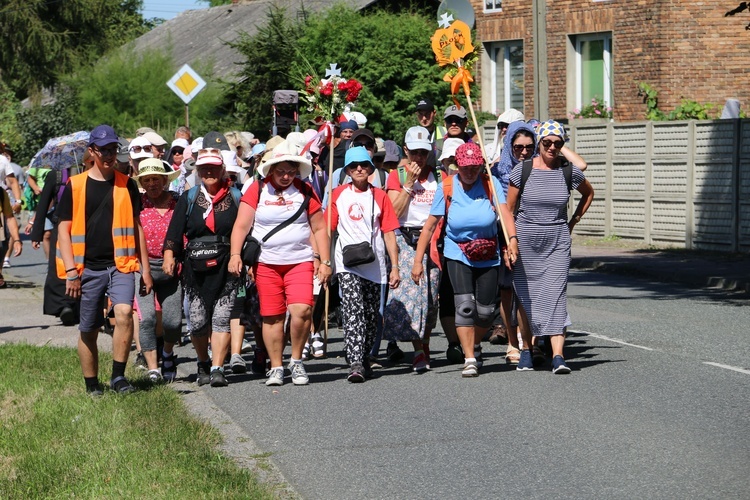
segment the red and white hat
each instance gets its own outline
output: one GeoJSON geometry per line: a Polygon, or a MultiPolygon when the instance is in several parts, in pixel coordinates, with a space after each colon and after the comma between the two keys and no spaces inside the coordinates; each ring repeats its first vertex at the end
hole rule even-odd
{"type": "Polygon", "coordinates": [[[484,164],[483,154],[481,148],[475,143],[471,142],[460,145],[457,149],[455,154],[456,160],[456,164],[460,167],[480,165],[484,164]]]}

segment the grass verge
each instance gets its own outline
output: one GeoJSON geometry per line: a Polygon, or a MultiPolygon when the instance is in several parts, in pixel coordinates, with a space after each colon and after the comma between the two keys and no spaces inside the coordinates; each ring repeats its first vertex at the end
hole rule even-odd
{"type": "MultiPolygon", "coordinates": [[[[145,379],[133,379],[138,392],[121,397],[108,389],[102,398],[93,399],[85,394],[76,351],[72,349],[5,344],[0,346],[0,438],[0,498],[104,497],[153,498],[181,497],[216,498],[275,498],[270,489],[260,484],[252,473],[242,469],[217,451],[222,438],[215,429],[189,415],[179,395],[166,386],[151,387],[145,379]]],[[[101,356],[101,372],[111,370],[111,360],[104,352],[101,356]]],[[[109,373],[103,373],[101,380],[109,380],[109,373]]]]}

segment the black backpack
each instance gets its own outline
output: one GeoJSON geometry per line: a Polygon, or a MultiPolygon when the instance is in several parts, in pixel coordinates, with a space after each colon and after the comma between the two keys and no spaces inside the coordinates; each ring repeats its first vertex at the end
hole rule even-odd
{"type": "MultiPolygon", "coordinates": [[[[519,191],[514,212],[516,216],[520,207],[521,198],[527,181],[533,168],[533,159],[526,159],[522,165],[521,184],[519,187],[519,191]]],[[[572,179],[573,165],[563,159],[563,164],[562,169],[568,190],[569,193],[572,189],[572,179]]]]}

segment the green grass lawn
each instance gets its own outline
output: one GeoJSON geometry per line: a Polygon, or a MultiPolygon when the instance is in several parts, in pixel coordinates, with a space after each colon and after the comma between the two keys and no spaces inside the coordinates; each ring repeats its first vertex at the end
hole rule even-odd
{"type": "MultiPolygon", "coordinates": [[[[216,430],[190,416],[178,394],[166,386],[151,387],[145,379],[132,379],[139,391],[123,397],[107,390],[102,397],[94,399],[86,395],[76,352],[70,349],[5,344],[0,347],[0,498],[104,497],[151,498],[273,498],[272,490],[259,484],[251,472],[241,469],[217,451],[221,438],[216,430]]],[[[111,358],[102,354],[100,366],[107,372],[111,369],[111,358]]],[[[109,373],[101,373],[100,380],[109,381],[109,373]]]]}

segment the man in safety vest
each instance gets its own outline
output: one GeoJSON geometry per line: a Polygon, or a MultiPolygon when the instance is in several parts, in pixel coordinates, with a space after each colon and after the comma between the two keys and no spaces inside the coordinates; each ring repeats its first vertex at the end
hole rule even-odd
{"type": "Polygon", "coordinates": [[[116,322],[113,335],[113,364],[110,388],[120,394],[134,391],[124,374],[132,340],[132,314],[135,289],[135,272],[142,268],[141,296],[146,294],[151,290],[152,282],[145,241],[139,220],[140,208],[140,196],[135,182],[127,176],[115,170],[118,148],[118,136],[109,125],[99,125],[91,132],[88,150],[94,161],[93,166],[84,173],[71,177],[65,187],[58,208],[59,219],[56,264],[58,277],[66,279],[66,293],[74,298],[80,298],[80,314],[78,352],[87,392],[95,396],[103,394],[98,379],[98,332],[105,319],[102,308],[106,292],[113,307],[116,322]]]}

